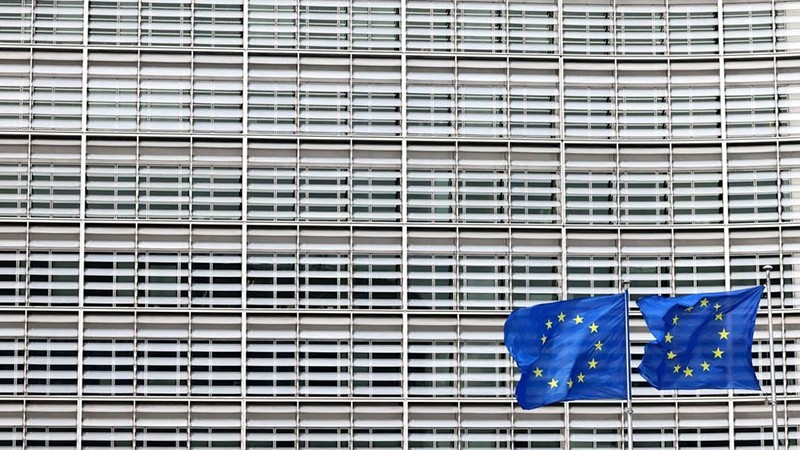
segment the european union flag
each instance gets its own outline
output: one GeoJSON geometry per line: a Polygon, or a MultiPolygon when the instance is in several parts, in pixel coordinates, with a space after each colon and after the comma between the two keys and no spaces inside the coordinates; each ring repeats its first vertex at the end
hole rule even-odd
{"type": "Polygon", "coordinates": [[[643,359],[639,367],[639,372],[650,384],[659,389],[736,389],[761,390],[753,369],[751,351],[756,315],[763,290],[763,285],[751,288],[727,292],[695,294],[672,298],[649,296],[641,298],[637,302],[647,325],[656,339],[646,345],[643,359]]]}
{"type": "Polygon", "coordinates": [[[506,320],[504,329],[505,345],[521,370],[521,378],[517,385],[515,395],[522,409],[532,409],[555,402],[586,399],[624,399],[627,395],[627,352],[625,323],[626,319],[626,294],[615,295],[556,302],[515,310],[506,320]]]}

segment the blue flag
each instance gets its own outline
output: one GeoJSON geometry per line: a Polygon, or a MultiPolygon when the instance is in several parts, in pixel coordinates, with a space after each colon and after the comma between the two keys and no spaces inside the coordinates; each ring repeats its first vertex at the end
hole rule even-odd
{"type": "Polygon", "coordinates": [[[626,294],[615,295],[556,302],[515,310],[506,320],[504,330],[505,344],[521,371],[521,377],[514,392],[522,409],[532,409],[555,402],[586,399],[624,399],[627,395],[627,352],[625,322],[626,318],[626,294]]]}
{"type": "Polygon", "coordinates": [[[639,372],[656,389],[736,389],[761,390],[753,369],[751,351],[756,315],[763,290],[763,285],[751,288],[727,292],[695,294],[672,298],[649,296],[641,298],[637,302],[647,325],[655,339],[646,345],[639,372]]]}

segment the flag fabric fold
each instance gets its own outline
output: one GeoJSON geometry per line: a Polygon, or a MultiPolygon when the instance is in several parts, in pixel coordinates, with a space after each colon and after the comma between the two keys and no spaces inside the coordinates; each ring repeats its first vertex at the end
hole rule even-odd
{"type": "Polygon", "coordinates": [[[514,392],[522,409],[531,409],[556,402],[587,399],[625,399],[627,395],[627,367],[628,349],[626,341],[626,295],[621,293],[616,295],[587,298],[549,303],[516,310],[507,318],[504,329],[505,345],[520,369],[521,376],[514,392]]]}
{"type": "Polygon", "coordinates": [[[674,298],[654,296],[641,297],[637,302],[646,323],[655,339],[645,346],[644,356],[638,370],[645,380],[659,390],[672,389],[732,389],[761,390],[753,369],[751,352],[756,316],[764,286],[756,287],[726,292],[693,294],[674,298]]]}

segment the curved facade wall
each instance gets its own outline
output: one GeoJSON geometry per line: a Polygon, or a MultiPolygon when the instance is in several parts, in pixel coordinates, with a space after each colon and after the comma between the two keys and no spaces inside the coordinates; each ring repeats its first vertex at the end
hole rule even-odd
{"type": "MultiPolygon", "coordinates": [[[[764,282],[760,266],[772,264],[779,429],[782,443],[797,448],[800,431],[800,274],[800,7],[799,2],[601,1],[194,0],[169,1],[19,0],[0,5],[0,446],[7,448],[618,448],[624,443],[622,402],[579,402],[523,412],[513,402],[514,368],[502,344],[502,322],[511,309],[545,301],[618,292],[623,279],[630,280],[632,296],[732,289],[764,282]]],[[[639,448],[760,448],[771,444],[771,414],[764,395],[738,392],[657,392],[634,371],[649,335],[634,310],[633,339],[634,440],[639,448]]],[[[769,352],[766,314],[758,319],[752,358],[760,379],[769,392],[769,352]]]]}

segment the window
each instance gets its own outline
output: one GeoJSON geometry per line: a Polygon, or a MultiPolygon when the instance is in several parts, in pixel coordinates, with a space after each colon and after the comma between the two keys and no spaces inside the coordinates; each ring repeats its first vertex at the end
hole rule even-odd
{"type": "Polygon", "coordinates": [[[81,44],[83,40],[83,14],[84,0],[36,0],[34,8],[34,42],[44,44],[81,44]]]}
{"type": "Polygon", "coordinates": [[[507,69],[505,61],[492,61],[488,64],[483,60],[459,59],[457,66],[457,83],[458,107],[457,111],[458,135],[492,136],[497,137],[507,135],[507,119],[506,115],[508,110],[507,69]]]}
{"type": "Polygon", "coordinates": [[[499,223],[508,221],[508,206],[507,149],[502,147],[460,145],[458,153],[459,158],[458,189],[458,222],[479,223],[499,223]]]}
{"type": "Polygon", "coordinates": [[[402,339],[402,326],[400,317],[392,316],[372,316],[354,316],[353,324],[353,395],[374,397],[402,395],[402,375],[401,371],[402,361],[402,349],[400,343],[402,339]]]}
{"type": "Polygon", "coordinates": [[[299,326],[299,362],[298,366],[299,374],[299,395],[304,397],[309,396],[348,396],[351,392],[351,388],[350,319],[350,317],[327,315],[323,316],[301,316],[299,326]]]}
{"type": "Polygon", "coordinates": [[[467,0],[457,0],[457,51],[464,52],[493,52],[497,53],[506,51],[506,4],[498,0],[483,1],[467,0]]]}
{"type": "Polygon", "coordinates": [[[675,295],[681,295],[699,292],[711,292],[725,290],[725,265],[723,247],[723,232],[702,232],[676,231],[674,239],[675,265],[675,295]]]}
{"type": "Polygon", "coordinates": [[[511,266],[512,304],[514,308],[532,306],[539,303],[559,300],[562,296],[561,243],[561,234],[556,232],[534,232],[512,231],[511,236],[512,259],[511,266]]]}
{"type": "Polygon", "coordinates": [[[133,218],[136,213],[136,143],[132,140],[102,140],[88,139],[87,145],[86,192],[86,217],[123,218],[133,218]]]}
{"type": "Polygon", "coordinates": [[[406,6],[407,49],[411,51],[443,51],[452,50],[455,37],[455,14],[453,2],[447,1],[409,0],[406,6]]]}
{"type": "MultiPolygon", "coordinates": [[[[479,318],[461,317],[459,331],[459,346],[460,394],[464,397],[507,397],[512,395],[512,384],[510,380],[511,366],[503,342],[503,337],[501,331],[503,318],[479,318]]],[[[478,425],[473,428],[483,428],[478,425]]]]}
{"type": "Polygon", "coordinates": [[[564,94],[565,134],[567,138],[600,139],[610,139],[616,136],[615,103],[614,85],[615,81],[615,70],[612,64],[598,62],[589,64],[576,62],[566,62],[564,69],[564,94]]]}
{"type": "Polygon", "coordinates": [[[254,141],[250,140],[248,151],[248,218],[252,220],[279,221],[295,220],[297,212],[297,146],[295,142],[289,141],[254,141]]]}
{"type": "Polygon", "coordinates": [[[299,0],[300,47],[304,49],[312,49],[319,48],[343,50],[349,48],[350,14],[349,2],[342,2],[335,0],[299,0]]]}
{"type": "Polygon", "coordinates": [[[273,134],[294,134],[297,130],[298,93],[297,88],[298,69],[297,58],[289,55],[273,56],[266,56],[254,55],[249,57],[248,74],[248,130],[252,132],[259,132],[273,134]]]}
{"type": "MultiPolygon", "coordinates": [[[[410,316],[409,321],[408,375],[409,395],[413,397],[454,397],[457,391],[456,378],[458,352],[457,347],[457,323],[455,317],[439,316],[435,318],[429,318],[418,316],[410,316]]],[[[433,425],[429,422],[421,422],[428,426],[433,425]]]]}
{"type": "Polygon", "coordinates": [[[242,169],[241,143],[237,141],[203,141],[195,140],[193,144],[192,187],[192,214],[194,218],[218,220],[229,219],[241,219],[242,169]]]}
{"type": "Polygon", "coordinates": [[[352,104],[352,133],[357,134],[401,135],[401,73],[400,60],[387,58],[354,58],[353,62],[352,89],[353,93],[352,104]]]}
{"type": "Polygon", "coordinates": [[[81,53],[66,51],[53,52],[37,51],[33,55],[32,78],[32,127],[41,130],[80,130],[81,126],[82,104],[82,58],[81,53]]]}
{"type": "Polygon", "coordinates": [[[669,138],[668,121],[669,115],[667,111],[668,79],[667,63],[618,63],[617,86],[617,125],[620,138],[643,139],[669,138]]]}
{"type": "Polygon", "coordinates": [[[192,130],[197,133],[241,133],[243,124],[242,107],[243,100],[242,83],[243,72],[241,57],[232,54],[228,55],[218,54],[195,54],[193,64],[192,89],[192,130]]]}
{"type": "Polygon", "coordinates": [[[350,130],[350,60],[346,57],[325,57],[303,56],[300,60],[299,103],[299,121],[300,133],[325,134],[348,134],[350,130]]]}
{"type": "Polygon", "coordinates": [[[558,52],[558,7],[555,1],[544,1],[540,3],[533,3],[522,0],[513,0],[508,3],[508,17],[509,51],[513,53],[543,53],[552,54],[558,52]]]}
{"type": "Polygon", "coordinates": [[[225,46],[236,47],[242,47],[243,7],[242,0],[199,0],[194,2],[193,18],[194,22],[194,46],[206,46],[221,47],[225,46]]]}
{"type": "Polygon", "coordinates": [[[86,231],[84,274],[84,306],[125,306],[129,307],[134,305],[135,283],[135,255],[134,251],[135,233],[133,226],[102,227],[90,226],[86,231]]]}
{"type": "Polygon", "coordinates": [[[237,307],[241,305],[242,254],[240,228],[208,228],[194,227],[192,231],[191,280],[191,290],[192,306],[199,307],[237,307]]]}
{"type": "Polygon", "coordinates": [[[31,53],[27,51],[1,51],[0,56],[4,62],[0,69],[0,129],[27,129],[30,125],[31,101],[31,81],[30,77],[31,63],[31,53]]]}
{"type": "Polygon", "coordinates": [[[128,53],[100,53],[92,52],[89,57],[88,80],[88,128],[92,130],[115,131],[135,131],[137,127],[137,55],[128,53]]]}
{"type": "Polygon", "coordinates": [[[44,226],[31,226],[29,233],[30,245],[29,259],[30,263],[28,287],[29,287],[29,304],[43,306],[78,306],[79,300],[78,292],[79,288],[78,282],[79,276],[78,229],[71,226],[44,226]]]}
{"type": "Polygon", "coordinates": [[[395,309],[401,307],[402,287],[402,261],[401,257],[402,239],[397,230],[365,229],[356,229],[353,233],[353,307],[361,309],[381,309],[388,308],[395,309]]]}
{"type": "Polygon", "coordinates": [[[418,59],[408,58],[407,65],[407,133],[411,135],[424,135],[451,136],[455,134],[455,73],[455,62],[451,60],[418,59]]]}
{"type": "Polygon", "coordinates": [[[717,3],[706,0],[700,2],[696,1],[681,0],[669,2],[669,48],[671,54],[718,54],[719,45],[718,18],[717,3]]]}
{"type": "Polygon", "coordinates": [[[352,155],[353,174],[352,189],[352,216],[354,221],[378,221],[399,222],[401,218],[401,153],[401,149],[395,144],[377,143],[354,143],[352,155]]]}
{"type": "Polygon", "coordinates": [[[249,0],[249,33],[249,46],[255,48],[293,48],[297,46],[297,2],[293,0],[249,0]]]}
{"type": "Polygon", "coordinates": [[[16,0],[4,5],[4,9],[0,14],[0,20],[4,24],[0,29],[0,42],[11,43],[27,43],[31,41],[32,11],[32,0],[16,0]]]}
{"type": "Polygon", "coordinates": [[[508,255],[508,234],[501,232],[472,232],[468,230],[461,230],[459,237],[459,285],[458,289],[460,309],[508,309],[509,264],[508,255]]]}
{"type": "Polygon", "coordinates": [[[164,139],[149,141],[141,141],[140,146],[138,174],[138,213],[141,218],[189,218],[190,187],[190,150],[188,141],[172,141],[164,139]]]}
{"type": "Polygon", "coordinates": [[[139,8],[137,0],[90,0],[89,5],[89,40],[90,44],[135,46],[138,42],[138,34],[139,8]]]}
{"type": "Polygon", "coordinates": [[[297,320],[295,315],[266,315],[248,314],[247,333],[247,394],[259,396],[297,396],[297,371],[298,357],[297,334],[297,320]]]}
{"type": "Polygon", "coordinates": [[[698,61],[686,63],[676,62],[671,62],[670,95],[670,120],[672,135],[674,139],[699,138],[718,138],[721,134],[721,107],[719,81],[719,62],[706,62],[698,61]]]}
{"type": "Polygon", "coordinates": [[[29,315],[27,325],[28,329],[26,381],[26,393],[32,395],[77,395],[77,368],[78,364],[77,315],[61,313],[55,315],[42,313],[29,315]]]}
{"type": "Polygon", "coordinates": [[[617,223],[617,196],[616,149],[612,147],[573,147],[566,149],[567,167],[565,183],[566,205],[566,222],[571,223],[617,223]]]}
{"type": "Polygon", "coordinates": [[[512,144],[510,164],[510,196],[511,222],[534,223],[557,223],[561,221],[560,158],[560,150],[556,147],[534,147],[512,144]]]}
{"type": "Polygon", "coordinates": [[[330,309],[349,308],[351,300],[350,296],[351,288],[350,272],[351,268],[349,234],[347,230],[328,228],[324,229],[301,229],[299,242],[300,248],[298,274],[299,293],[298,294],[300,308],[326,308],[330,309]]]}
{"type": "Polygon", "coordinates": [[[299,191],[299,204],[300,220],[346,221],[350,216],[349,206],[350,176],[350,149],[349,143],[326,142],[325,144],[314,142],[303,142],[300,146],[299,191]]]}
{"type": "Polygon", "coordinates": [[[407,197],[408,201],[407,212],[407,220],[411,222],[454,222],[456,217],[456,191],[455,152],[452,147],[437,145],[426,145],[418,143],[408,143],[408,152],[407,197]]]}
{"type": "Polygon", "coordinates": [[[694,147],[674,146],[673,151],[673,171],[672,192],[675,223],[719,223],[723,221],[722,176],[721,148],[712,146],[694,147]]]}
{"type": "Polygon", "coordinates": [[[189,365],[188,317],[184,315],[165,315],[140,315],[137,319],[136,364],[136,395],[168,395],[172,396],[188,394],[189,365]]]}
{"type": "MultiPolygon", "coordinates": [[[[139,73],[140,131],[153,132],[186,132],[190,130],[191,93],[192,87],[191,54],[141,53],[140,58],[140,64],[139,73]]],[[[165,30],[175,30],[165,25],[158,25],[165,30]]],[[[210,100],[207,95],[200,100],[210,100]]],[[[200,85],[201,91],[205,86],[200,85]]]]}
{"type": "Polygon", "coordinates": [[[189,301],[189,254],[188,229],[173,228],[141,227],[138,232],[137,277],[137,297],[140,306],[187,306],[189,301]]]}
{"type": "Polygon", "coordinates": [[[740,53],[771,52],[773,48],[773,13],[771,4],[767,2],[749,2],[745,3],[727,3],[723,5],[723,25],[724,49],[726,53],[740,53]]]}
{"type": "Polygon", "coordinates": [[[613,27],[613,8],[612,3],[606,0],[594,2],[589,6],[583,3],[574,3],[566,2],[563,6],[563,45],[564,53],[581,54],[608,54],[612,52],[614,32],[613,27]]]}
{"type": "Polygon", "coordinates": [[[754,223],[761,222],[777,222],[779,217],[778,198],[778,173],[776,169],[777,161],[776,149],[774,145],[732,145],[728,149],[728,205],[730,221],[754,223]]]}
{"type": "Polygon", "coordinates": [[[392,0],[376,3],[366,0],[354,0],[352,7],[352,45],[354,49],[375,50],[400,50],[400,0],[392,0]]]}
{"type": "Polygon", "coordinates": [[[549,61],[530,61],[510,60],[508,113],[510,129],[509,133],[511,137],[552,138],[560,136],[560,123],[558,77],[558,63],[549,61]]]}
{"type": "Polygon", "coordinates": [[[241,350],[241,316],[219,315],[204,315],[196,314],[192,316],[191,366],[191,394],[205,396],[227,396],[240,395],[242,382],[241,371],[242,367],[241,350]]]}
{"type": "Polygon", "coordinates": [[[27,149],[28,143],[26,138],[7,138],[0,141],[0,145],[4,151],[0,156],[0,216],[9,217],[27,217],[28,208],[29,174],[28,153],[27,149]]]}
{"type": "Polygon", "coordinates": [[[633,5],[620,4],[616,6],[616,43],[618,53],[630,55],[635,54],[666,54],[666,44],[667,38],[665,30],[666,20],[666,7],[662,4],[633,5]]]}
{"type": "Polygon", "coordinates": [[[409,230],[408,237],[408,308],[413,309],[455,309],[456,293],[456,273],[457,269],[456,248],[456,237],[455,232],[449,231],[420,230],[409,230]]]}
{"type": "Polygon", "coordinates": [[[619,292],[618,281],[618,246],[616,233],[603,232],[587,233],[572,232],[567,235],[567,259],[566,263],[567,273],[566,279],[567,285],[567,294],[569,298],[577,298],[602,295],[612,295],[619,292]]]}
{"type": "Polygon", "coordinates": [[[140,27],[141,39],[141,45],[150,46],[187,46],[191,44],[192,18],[192,11],[191,0],[142,0],[141,5],[141,23],[140,27]]]}
{"type": "Polygon", "coordinates": [[[669,148],[636,146],[632,147],[625,146],[620,148],[620,223],[636,224],[647,223],[666,223],[670,222],[669,155],[669,148]]]}
{"type": "Polygon", "coordinates": [[[776,102],[774,69],[772,60],[750,60],[746,61],[726,61],[725,66],[725,85],[726,107],[727,137],[760,137],[775,136],[777,127],[776,116],[776,102]]]}
{"type": "Polygon", "coordinates": [[[247,275],[247,306],[255,308],[261,307],[276,308],[294,308],[297,304],[297,236],[295,229],[249,227],[248,232],[247,275]]]}

